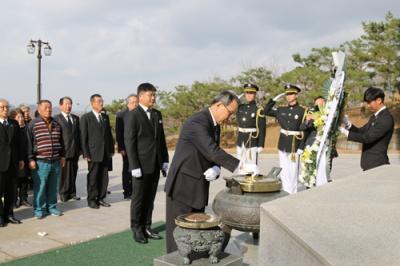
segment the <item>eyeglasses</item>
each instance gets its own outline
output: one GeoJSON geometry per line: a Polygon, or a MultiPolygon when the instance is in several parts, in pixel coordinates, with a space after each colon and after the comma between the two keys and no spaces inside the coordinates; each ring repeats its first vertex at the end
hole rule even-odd
{"type": "Polygon", "coordinates": [[[233,111],[229,110],[227,106],[223,105],[228,112],[230,117],[232,115],[235,113],[233,111]]]}
{"type": "Polygon", "coordinates": [[[7,105],[5,106],[0,106],[1,111],[2,110],[4,109],[8,109],[11,107],[7,105]]]}

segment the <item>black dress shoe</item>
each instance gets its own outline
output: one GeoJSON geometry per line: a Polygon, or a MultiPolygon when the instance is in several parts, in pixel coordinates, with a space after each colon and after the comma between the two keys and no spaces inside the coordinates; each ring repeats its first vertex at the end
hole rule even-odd
{"type": "Polygon", "coordinates": [[[81,198],[75,195],[71,197],[73,198],[71,199],[77,200],[75,201],[79,201],[81,198]]]}
{"type": "Polygon", "coordinates": [[[136,231],[133,233],[133,237],[135,241],[141,244],[145,244],[149,242],[148,241],[143,232],[141,231],[136,231]]]}
{"type": "Polygon", "coordinates": [[[111,204],[108,203],[103,200],[100,200],[99,203],[101,206],[106,207],[111,207],[111,204]]]}
{"type": "Polygon", "coordinates": [[[98,204],[95,202],[88,202],[88,206],[89,208],[98,209],[100,208],[98,204]]]}
{"type": "Polygon", "coordinates": [[[150,228],[145,228],[144,233],[147,238],[159,240],[159,239],[163,239],[162,238],[159,234],[155,232],[150,228]]]}
{"type": "Polygon", "coordinates": [[[67,196],[60,196],[60,201],[63,202],[68,202],[71,198],[67,196]]]}
{"type": "Polygon", "coordinates": [[[21,205],[23,205],[27,207],[32,207],[32,204],[25,200],[21,202],[21,205]]]}
{"type": "Polygon", "coordinates": [[[12,216],[8,216],[6,219],[7,222],[14,224],[21,224],[21,221],[12,216]]]}

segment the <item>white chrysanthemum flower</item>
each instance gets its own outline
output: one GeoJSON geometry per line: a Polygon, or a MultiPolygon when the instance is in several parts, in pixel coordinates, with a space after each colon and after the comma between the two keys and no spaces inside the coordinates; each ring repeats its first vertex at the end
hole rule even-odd
{"type": "Polygon", "coordinates": [[[311,147],[311,151],[318,151],[319,147],[319,145],[312,145],[311,147]]]}

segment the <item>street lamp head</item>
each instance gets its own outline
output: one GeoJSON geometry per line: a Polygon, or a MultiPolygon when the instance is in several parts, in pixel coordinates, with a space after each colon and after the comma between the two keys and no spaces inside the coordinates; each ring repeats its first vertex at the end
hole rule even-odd
{"type": "Polygon", "coordinates": [[[33,54],[35,51],[35,46],[31,41],[27,46],[27,51],[29,54],[33,54]]]}
{"type": "Polygon", "coordinates": [[[46,56],[50,56],[52,52],[52,50],[49,44],[46,44],[45,48],[44,46],[44,53],[46,56]]]}

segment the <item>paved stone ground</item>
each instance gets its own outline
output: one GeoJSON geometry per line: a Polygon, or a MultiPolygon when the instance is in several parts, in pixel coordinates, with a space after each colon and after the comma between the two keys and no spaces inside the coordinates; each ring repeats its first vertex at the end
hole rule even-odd
{"type": "MultiPolygon", "coordinates": [[[[108,208],[101,207],[97,210],[88,208],[86,202],[86,184],[87,164],[82,159],[79,164],[80,168],[77,181],[78,195],[82,197],[82,201],[72,201],[65,203],[60,203],[59,207],[65,214],[60,217],[49,216],[42,220],[35,219],[31,208],[21,207],[15,211],[15,216],[22,220],[23,224],[19,225],[10,224],[6,227],[0,229],[0,263],[70,245],[129,229],[129,212],[130,202],[123,200],[121,184],[121,176],[122,160],[118,154],[114,158],[114,171],[110,172],[110,180],[109,189],[112,193],[106,198],[113,206],[108,208]],[[38,236],[38,232],[47,232],[46,236],[38,236]]],[[[227,249],[228,252],[244,256],[244,263],[250,265],[257,265],[258,245],[253,240],[250,234],[237,231],[234,231],[227,249]]],[[[332,175],[333,179],[339,179],[360,172],[359,161],[359,154],[344,154],[335,160],[332,175]]],[[[165,195],[163,191],[165,179],[161,178],[159,183],[154,212],[153,221],[165,221],[165,195]]],[[[274,166],[278,166],[278,154],[261,154],[260,159],[261,172],[266,174],[274,166]]],[[[210,203],[218,192],[225,187],[225,182],[220,179],[210,185],[210,203]]],[[[390,158],[392,164],[400,164],[400,154],[392,154],[390,158]]],[[[223,170],[222,175],[230,175],[227,171],[223,170]]]]}

